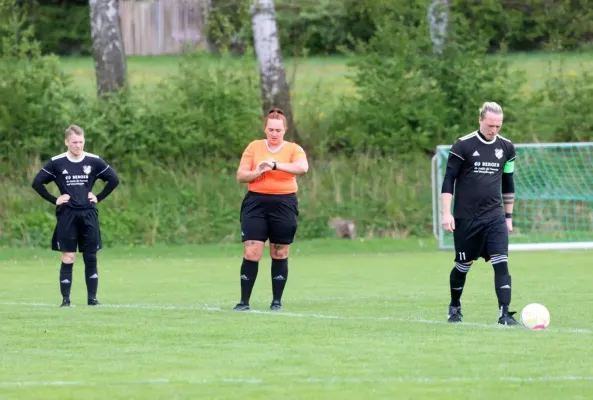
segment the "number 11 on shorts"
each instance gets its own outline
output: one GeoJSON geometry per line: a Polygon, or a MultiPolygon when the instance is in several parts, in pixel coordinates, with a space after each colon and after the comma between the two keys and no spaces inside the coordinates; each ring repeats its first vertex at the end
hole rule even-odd
{"type": "Polygon", "coordinates": [[[461,261],[466,260],[466,257],[465,252],[460,252],[458,253],[459,255],[459,260],[461,261]]]}

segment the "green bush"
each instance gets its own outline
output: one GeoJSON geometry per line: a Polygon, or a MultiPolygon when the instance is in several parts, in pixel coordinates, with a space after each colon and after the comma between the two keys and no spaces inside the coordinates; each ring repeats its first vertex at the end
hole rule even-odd
{"type": "Polygon", "coordinates": [[[572,142],[593,141],[593,115],[585,111],[593,108],[593,74],[586,70],[579,71],[564,78],[561,66],[560,71],[550,71],[550,76],[545,82],[544,86],[531,98],[527,100],[524,116],[526,124],[526,131],[534,133],[525,135],[524,141],[547,142],[572,142]]]}
{"type": "Polygon", "coordinates": [[[64,4],[62,5],[42,5],[36,8],[34,13],[32,13],[31,22],[35,29],[35,36],[39,42],[43,53],[46,54],[53,54],[65,56],[84,56],[92,54],[92,42],[90,24],[90,10],[88,4],[84,5],[72,5],[64,4]]]}
{"type": "Polygon", "coordinates": [[[519,102],[517,89],[522,81],[522,74],[510,71],[504,60],[487,56],[485,48],[479,41],[468,40],[462,25],[458,25],[458,30],[450,32],[447,47],[442,55],[434,55],[426,26],[405,26],[405,20],[401,17],[401,23],[393,24],[394,15],[389,15],[377,34],[363,50],[365,55],[354,60],[355,75],[353,79],[358,95],[355,99],[345,99],[342,112],[337,114],[332,131],[339,133],[328,139],[328,146],[332,149],[378,151],[384,154],[407,154],[420,151],[428,153],[433,151],[436,145],[453,142],[459,136],[476,126],[479,105],[485,101],[497,101],[508,110],[506,121],[512,128],[516,110],[519,102]]]}
{"type": "Polygon", "coordinates": [[[338,52],[339,48],[348,42],[349,29],[346,25],[346,11],[345,4],[330,0],[323,0],[315,3],[284,1],[276,2],[277,16],[277,23],[284,54],[298,56],[304,54],[316,55],[325,54],[334,54],[338,52]]]}
{"type": "Polygon", "coordinates": [[[82,97],[72,85],[69,77],[61,71],[60,65],[57,59],[53,57],[43,57],[30,60],[9,61],[0,62],[0,146],[4,149],[11,149],[11,156],[16,157],[23,154],[36,154],[41,150],[55,148],[55,144],[60,135],[71,122],[78,109],[89,101],[82,97]]]}
{"type": "Polygon", "coordinates": [[[88,134],[87,142],[96,152],[118,164],[138,167],[147,163],[176,161],[194,165],[210,164],[212,158],[236,159],[250,140],[261,136],[261,112],[257,74],[250,63],[224,58],[218,59],[214,68],[210,71],[199,68],[205,54],[193,54],[182,61],[178,72],[154,89],[147,97],[137,94],[123,93],[103,103],[84,97],[73,87],[68,77],[61,72],[58,61],[50,57],[40,57],[30,61],[0,63],[0,145],[15,149],[24,154],[33,154],[45,159],[62,150],[61,134],[69,124],[76,123],[82,126],[88,134]]]}
{"type": "Polygon", "coordinates": [[[519,2],[503,2],[496,0],[453,0],[452,9],[455,14],[463,16],[474,32],[479,32],[488,39],[491,51],[504,50],[519,51],[542,50],[568,50],[575,49],[590,41],[593,36],[593,26],[590,22],[593,18],[593,11],[590,0],[563,0],[543,3],[539,0],[527,0],[519,2]]]}

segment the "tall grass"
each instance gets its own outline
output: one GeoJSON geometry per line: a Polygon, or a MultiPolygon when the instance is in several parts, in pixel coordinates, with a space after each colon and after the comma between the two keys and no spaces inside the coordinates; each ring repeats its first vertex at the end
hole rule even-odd
{"type": "MultiPolygon", "coordinates": [[[[121,173],[121,185],[99,207],[104,243],[131,246],[138,245],[232,242],[240,242],[239,208],[247,187],[235,181],[235,166],[220,165],[208,168],[176,165],[160,166],[142,175],[133,172],[121,173]]],[[[430,184],[429,159],[418,158],[404,163],[394,159],[361,156],[354,159],[339,158],[312,161],[309,173],[299,179],[300,224],[297,236],[305,238],[333,237],[334,233],[327,223],[331,217],[341,217],[355,220],[360,237],[406,237],[410,235],[425,235],[430,229],[430,184]]],[[[0,190],[7,195],[0,197],[0,245],[23,246],[48,246],[55,221],[54,207],[38,196],[30,187],[29,183],[41,164],[34,160],[26,170],[28,175],[22,181],[13,177],[0,179],[0,190]]],[[[97,193],[102,189],[99,183],[93,192],[97,193]]],[[[53,183],[50,190],[57,195],[53,183]]]]}

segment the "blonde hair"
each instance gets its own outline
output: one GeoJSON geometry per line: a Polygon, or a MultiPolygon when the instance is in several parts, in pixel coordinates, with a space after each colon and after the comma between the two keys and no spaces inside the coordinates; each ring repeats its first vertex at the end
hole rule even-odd
{"type": "Polygon", "coordinates": [[[65,133],[65,137],[67,140],[70,136],[75,134],[80,136],[84,136],[84,130],[80,127],[76,125],[71,125],[66,129],[65,133]]]}
{"type": "Polygon", "coordinates": [[[486,102],[481,106],[480,111],[480,118],[484,118],[486,113],[489,112],[496,114],[503,114],[503,110],[501,106],[498,104],[494,102],[486,102]]]}

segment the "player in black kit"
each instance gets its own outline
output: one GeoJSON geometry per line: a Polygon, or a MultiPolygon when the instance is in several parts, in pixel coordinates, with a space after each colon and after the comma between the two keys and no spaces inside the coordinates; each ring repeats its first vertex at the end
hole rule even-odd
{"type": "Polygon", "coordinates": [[[119,179],[112,168],[98,156],[84,152],[84,131],[76,125],[72,125],[65,131],[65,141],[68,151],[54,157],[38,172],[33,181],[32,187],[45,199],[56,206],[57,221],[52,240],[52,250],[62,252],[59,278],[61,293],[63,298],[61,307],[69,307],[73,265],[77,248],[83,255],[88,299],[87,304],[93,307],[100,304],[97,299],[98,277],[96,253],[102,246],[98,215],[96,204],[105,199],[119,184],[119,179]],[[103,190],[96,197],[92,192],[92,188],[97,178],[107,182],[103,190]],[[56,183],[61,195],[57,198],[48,192],[45,185],[53,181],[56,183]]]}
{"type": "Polygon", "coordinates": [[[509,310],[511,299],[511,278],[508,268],[508,233],[512,231],[512,215],[514,199],[514,183],[513,178],[515,155],[514,145],[507,139],[498,134],[503,122],[503,110],[497,103],[486,102],[480,110],[479,121],[480,129],[457,140],[450,150],[446,172],[442,187],[442,225],[445,230],[454,233],[455,253],[455,265],[450,274],[451,301],[448,314],[448,322],[461,322],[462,317],[460,300],[467,276],[473,262],[481,256],[486,261],[491,261],[495,276],[494,280],[499,309],[499,325],[514,325],[518,324],[509,310]],[[451,204],[455,193],[454,215],[451,214],[451,204]]]}

